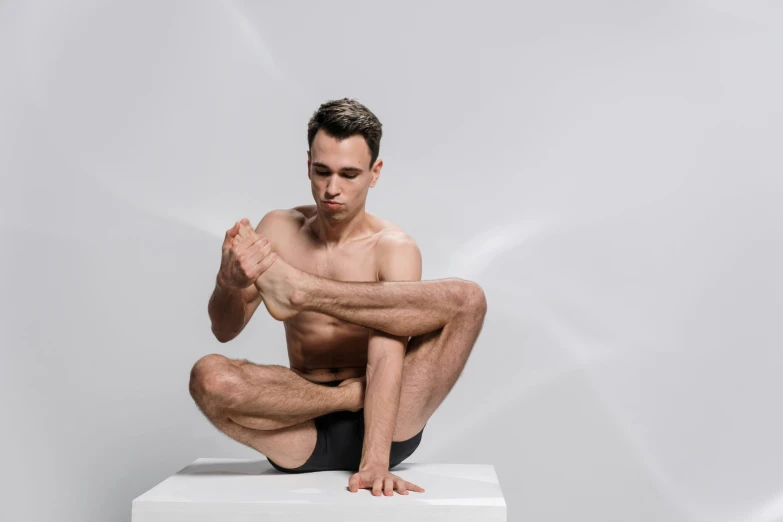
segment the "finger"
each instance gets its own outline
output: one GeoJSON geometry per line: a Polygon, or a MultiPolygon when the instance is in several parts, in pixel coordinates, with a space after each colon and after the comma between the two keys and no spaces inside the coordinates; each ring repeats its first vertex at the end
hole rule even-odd
{"type": "MultiPolygon", "coordinates": [[[[250,262],[254,265],[259,265],[261,261],[271,253],[271,245],[267,243],[259,247],[256,247],[257,243],[253,245],[253,249],[249,258],[250,262]]],[[[257,268],[254,266],[254,270],[257,268]]]]}
{"type": "Polygon", "coordinates": [[[243,232],[241,228],[236,238],[237,245],[246,248],[253,244],[257,237],[253,235],[246,232],[243,232]]]}
{"type": "Polygon", "coordinates": [[[245,218],[240,224],[240,231],[245,234],[247,235],[251,235],[255,234],[255,230],[245,218]]]}
{"type": "Polygon", "coordinates": [[[383,486],[383,482],[382,479],[378,478],[374,480],[372,488],[372,494],[375,496],[380,496],[381,494],[381,490],[383,486]]]}
{"type": "Polygon", "coordinates": [[[245,218],[244,218],[237,223],[238,228],[238,232],[241,237],[245,237],[248,233],[248,229],[252,230],[249,224],[249,221],[245,218]]]}
{"type": "Polygon", "coordinates": [[[266,257],[267,257],[271,250],[267,248],[266,252],[255,252],[249,257],[247,262],[249,267],[248,277],[253,280],[257,279],[265,270],[262,263],[266,257]]]}
{"type": "Polygon", "coordinates": [[[258,270],[259,276],[272,266],[278,257],[277,253],[271,252],[270,254],[263,258],[256,268],[258,270]]]}
{"type": "Polygon", "coordinates": [[[246,247],[247,253],[249,254],[249,258],[255,263],[257,263],[267,256],[272,249],[272,245],[269,244],[269,240],[265,238],[261,238],[256,240],[252,243],[246,247]]]}
{"type": "Polygon", "coordinates": [[[396,487],[399,494],[405,495],[409,494],[406,488],[406,484],[404,480],[400,480],[396,481],[396,487]]]}
{"type": "Polygon", "coordinates": [[[239,222],[237,222],[232,228],[227,231],[225,236],[224,243],[225,244],[230,244],[233,239],[237,234],[239,230],[239,222]]]}
{"type": "Polygon", "coordinates": [[[393,496],[394,487],[393,486],[393,479],[387,477],[384,481],[384,494],[387,496],[393,496]]]}
{"type": "Polygon", "coordinates": [[[424,489],[412,483],[408,482],[407,485],[407,489],[418,492],[424,492],[424,489]]]}
{"type": "Polygon", "coordinates": [[[256,236],[249,240],[248,244],[244,246],[245,250],[252,256],[256,254],[267,245],[270,241],[266,238],[261,236],[256,236]]]}
{"type": "Polygon", "coordinates": [[[360,482],[359,478],[355,475],[349,479],[349,491],[353,492],[357,492],[359,488],[360,484],[360,482]]]}
{"type": "Polygon", "coordinates": [[[263,247],[271,241],[267,237],[258,235],[256,234],[253,238],[253,240],[249,246],[254,249],[258,249],[263,247]]]}

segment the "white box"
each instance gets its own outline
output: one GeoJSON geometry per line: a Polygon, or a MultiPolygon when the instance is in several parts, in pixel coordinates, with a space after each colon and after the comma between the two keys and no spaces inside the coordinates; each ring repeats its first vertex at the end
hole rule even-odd
{"type": "Polygon", "coordinates": [[[369,489],[361,489],[354,494],[347,490],[350,471],[329,471],[295,474],[286,474],[275,469],[265,460],[201,458],[132,501],[132,522],[240,522],[278,520],[289,522],[399,522],[438,521],[461,522],[506,522],[506,504],[493,466],[470,464],[418,464],[405,461],[390,472],[425,489],[424,493],[411,492],[407,495],[373,496],[369,489]]]}

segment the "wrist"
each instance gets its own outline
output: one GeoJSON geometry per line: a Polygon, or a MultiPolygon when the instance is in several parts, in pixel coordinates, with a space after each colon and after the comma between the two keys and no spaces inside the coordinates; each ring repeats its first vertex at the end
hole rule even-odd
{"type": "Polygon", "coordinates": [[[384,459],[382,458],[370,457],[364,458],[364,456],[360,462],[359,471],[363,471],[369,469],[375,469],[382,468],[388,471],[390,462],[388,458],[384,459]]]}
{"type": "Polygon", "coordinates": [[[239,289],[233,285],[227,277],[221,272],[219,272],[216,278],[216,286],[219,291],[224,291],[230,293],[236,293],[239,289]]]}

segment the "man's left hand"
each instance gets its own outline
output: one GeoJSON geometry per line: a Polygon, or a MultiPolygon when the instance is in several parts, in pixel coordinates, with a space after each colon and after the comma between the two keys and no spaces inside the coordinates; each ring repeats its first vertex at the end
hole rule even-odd
{"type": "Polygon", "coordinates": [[[361,469],[359,472],[352,475],[349,480],[349,491],[356,492],[360,489],[367,489],[372,488],[372,494],[380,497],[382,490],[384,495],[389,496],[393,496],[395,489],[399,494],[408,495],[408,490],[418,492],[424,492],[424,489],[397,476],[389,472],[388,468],[383,466],[374,466],[361,469]]]}

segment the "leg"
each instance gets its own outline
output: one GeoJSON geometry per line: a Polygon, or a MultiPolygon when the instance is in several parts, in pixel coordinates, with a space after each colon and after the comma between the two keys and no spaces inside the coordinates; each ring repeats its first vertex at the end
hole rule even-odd
{"type": "Polygon", "coordinates": [[[363,406],[362,383],[355,382],[339,387],[328,387],[309,382],[286,367],[271,365],[256,365],[246,361],[231,360],[221,355],[215,354],[202,357],[191,370],[190,387],[191,395],[205,414],[217,413],[236,424],[255,430],[274,430],[296,425],[334,411],[356,411],[363,406]]]}
{"type": "Polygon", "coordinates": [[[302,311],[313,311],[398,336],[412,336],[421,335],[438,330],[463,312],[465,305],[464,300],[482,301],[482,306],[486,306],[483,290],[475,283],[457,278],[411,282],[343,282],[319,277],[294,268],[279,257],[272,266],[263,273],[255,282],[271,315],[279,320],[285,320],[302,311]]]}
{"type": "Polygon", "coordinates": [[[314,311],[393,335],[412,336],[404,363],[402,389],[397,423],[392,441],[406,440],[419,432],[455,384],[464,367],[481,330],[487,307],[486,299],[482,289],[475,283],[459,279],[413,282],[341,282],[318,277],[293,268],[278,257],[274,264],[257,279],[256,284],[264,298],[266,307],[274,317],[283,320],[305,310],[314,311]]]}
{"type": "Polygon", "coordinates": [[[487,306],[482,298],[475,297],[473,302],[469,299],[464,304],[463,311],[438,331],[414,337],[410,340],[403,364],[402,382],[400,400],[396,424],[392,441],[406,441],[420,432],[451,390],[461,374],[482,328],[487,306]]]}
{"type": "Polygon", "coordinates": [[[483,326],[487,305],[483,290],[475,283],[459,279],[417,282],[347,283],[318,278],[303,278],[299,296],[295,296],[294,303],[303,310],[313,310],[341,319],[396,335],[412,335],[404,361],[400,401],[393,441],[405,441],[419,433],[453,387],[464,367],[483,326]]]}

